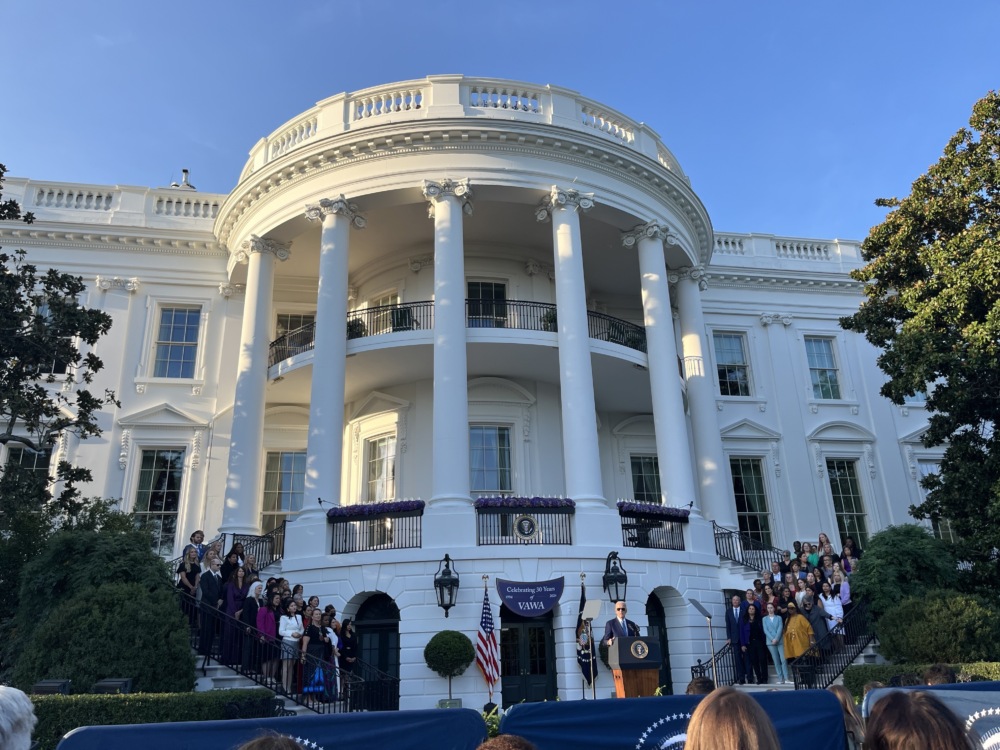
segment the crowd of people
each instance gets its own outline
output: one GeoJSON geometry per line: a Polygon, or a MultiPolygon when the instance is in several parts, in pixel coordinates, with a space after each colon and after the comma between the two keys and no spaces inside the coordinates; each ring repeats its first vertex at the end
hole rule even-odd
{"type": "Polygon", "coordinates": [[[780,560],[772,561],[770,570],[762,571],[743,597],[732,595],[725,617],[727,642],[732,648],[735,684],[768,684],[768,658],[774,664],[778,684],[790,682],[788,662],[808,653],[819,655],[817,643],[829,633],[828,648],[836,652],[844,647],[844,621],[852,609],[850,575],[863,553],[851,537],[844,538],[841,551],[836,553],[826,533],[820,533],[816,544],[795,541],[792,550],[783,550],[780,560]]]}
{"type": "Polygon", "coordinates": [[[198,633],[198,653],[213,656],[228,666],[239,666],[244,673],[257,675],[258,681],[283,695],[299,695],[304,699],[326,702],[347,699],[346,685],[357,664],[358,639],[351,619],[338,620],[334,604],[322,606],[318,596],[306,597],[302,584],[292,585],[285,579],[272,577],[262,582],[256,560],[238,541],[223,556],[220,542],[205,545],[203,531],[192,533],[177,570],[177,587],[182,593],[181,604],[193,633],[198,633]]]}

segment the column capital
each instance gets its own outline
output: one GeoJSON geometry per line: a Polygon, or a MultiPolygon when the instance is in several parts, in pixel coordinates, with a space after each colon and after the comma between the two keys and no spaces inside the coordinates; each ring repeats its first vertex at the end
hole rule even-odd
{"type": "Polygon", "coordinates": [[[557,209],[564,209],[578,211],[586,211],[594,207],[594,193],[583,193],[573,189],[565,189],[553,185],[549,193],[539,204],[536,208],[536,219],[540,222],[544,222],[550,219],[553,212],[557,209]]]}
{"type": "Polygon", "coordinates": [[[652,221],[637,226],[630,231],[622,233],[622,243],[624,247],[629,248],[633,247],[642,239],[647,238],[659,240],[670,245],[679,245],[679,240],[676,234],[667,225],[652,221]]]}
{"type": "Polygon", "coordinates": [[[669,282],[675,284],[682,280],[688,280],[696,282],[700,291],[704,291],[708,288],[707,277],[707,273],[704,266],[699,265],[691,267],[686,267],[678,269],[672,269],[669,273],[669,282]]]}
{"type": "Polygon", "coordinates": [[[351,226],[358,229],[364,229],[367,224],[366,218],[357,213],[357,205],[350,203],[342,194],[335,198],[325,198],[320,200],[318,204],[307,204],[305,210],[305,217],[310,221],[322,221],[327,215],[342,215],[349,219],[351,226]]]}
{"type": "Polygon", "coordinates": [[[435,204],[444,198],[451,197],[458,199],[461,204],[463,212],[467,215],[471,215],[473,211],[472,200],[474,196],[469,179],[454,180],[446,178],[440,181],[424,180],[422,184],[422,191],[425,198],[429,202],[428,209],[428,217],[434,218],[435,204]]]}
{"type": "Polygon", "coordinates": [[[283,243],[270,239],[260,237],[256,235],[251,235],[249,239],[245,240],[241,245],[239,250],[235,254],[235,258],[238,263],[247,263],[251,255],[257,253],[266,253],[274,255],[274,257],[281,261],[287,260],[290,256],[290,243],[283,243]]]}

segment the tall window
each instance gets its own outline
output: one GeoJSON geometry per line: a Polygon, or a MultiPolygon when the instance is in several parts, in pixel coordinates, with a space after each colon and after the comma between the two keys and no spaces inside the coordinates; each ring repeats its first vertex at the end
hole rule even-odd
{"type": "Polygon", "coordinates": [[[746,355],[745,338],[743,334],[726,332],[713,333],[719,388],[722,396],[751,396],[749,369],[746,355]]]}
{"type": "Polygon", "coordinates": [[[156,353],[154,367],[154,377],[171,378],[194,378],[201,308],[196,307],[165,307],[160,309],[160,319],[156,341],[156,353]]]}
{"type": "Polygon", "coordinates": [[[375,309],[373,316],[370,322],[371,326],[370,333],[374,334],[381,333],[392,332],[394,319],[393,314],[394,308],[399,306],[399,295],[395,292],[391,292],[369,300],[369,309],[375,309]]]}
{"type": "Polygon", "coordinates": [[[506,305],[506,287],[505,283],[478,281],[468,283],[468,326],[492,328],[497,327],[506,327],[507,310],[506,305]]]}
{"type": "Polygon", "coordinates": [[[301,511],[303,505],[306,465],[306,453],[302,451],[279,451],[268,453],[266,458],[263,496],[262,533],[267,533],[280,525],[289,515],[293,515],[301,511]]]}
{"type": "Polygon", "coordinates": [[[367,441],[366,449],[367,461],[367,491],[365,500],[370,503],[389,501],[395,499],[395,465],[396,439],[395,435],[384,435],[367,441]]]}
{"type": "Polygon", "coordinates": [[[631,455],[631,468],[633,491],[633,498],[638,502],[661,504],[662,499],[657,456],[651,455],[631,455]]]}
{"type": "MultiPolygon", "coordinates": [[[[65,374],[68,369],[68,363],[60,358],[54,356],[39,367],[39,374],[49,374],[58,375],[65,374]]],[[[53,323],[53,312],[50,304],[47,302],[38,307],[38,315],[44,319],[48,325],[53,323]]],[[[63,337],[62,341],[71,340],[72,337],[63,337]]]]}
{"type": "MultiPolygon", "coordinates": [[[[946,518],[941,518],[936,520],[932,520],[932,529],[935,536],[944,541],[951,543],[958,543],[959,539],[953,530],[950,521],[946,518]]],[[[926,500],[927,495],[927,491],[922,484],[922,480],[930,475],[939,473],[940,467],[938,461],[925,460],[921,460],[917,463],[919,471],[919,476],[918,483],[921,500],[926,500]]]]}
{"type": "Polygon", "coordinates": [[[12,445],[8,447],[6,463],[7,468],[17,467],[17,471],[27,471],[44,483],[48,483],[51,458],[51,451],[34,451],[28,448],[12,445]]]}
{"type": "Polygon", "coordinates": [[[276,317],[276,336],[279,337],[315,322],[315,314],[293,313],[279,313],[276,317]]]}
{"type": "Polygon", "coordinates": [[[805,342],[814,399],[841,399],[838,369],[834,354],[834,340],[831,338],[806,336],[805,342]]]}
{"type": "Polygon", "coordinates": [[[470,482],[472,494],[477,496],[506,495],[512,494],[512,478],[510,428],[506,426],[478,425],[470,427],[470,482]]]}
{"type": "Polygon", "coordinates": [[[838,528],[841,538],[849,536],[863,549],[867,544],[868,537],[866,517],[863,500],[857,476],[856,461],[844,459],[828,459],[826,463],[838,528]]]}
{"type": "Polygon", "coordinates": [[[142,451],[142,455],[134,509],[136,525],[151,532],[154,552],[165,557],[173,555],[183,475],[184,449],[154,449],[142,451]]]}
{"type": "Polygon", "coordinates": [[[761,458],[730,457],[730,466],[739,528],[741,533],[769,547],[772,543],[768,505],[761,458]]]}

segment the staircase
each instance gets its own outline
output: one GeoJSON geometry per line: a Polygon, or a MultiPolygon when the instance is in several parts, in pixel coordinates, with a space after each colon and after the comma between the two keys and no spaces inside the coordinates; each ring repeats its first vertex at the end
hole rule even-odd
{"type": "Polygon", "coordinates": [[[819,638],[814,650],[788,663],[796,689],[824,689],[834,683],[848,667],[855,663],[877,663],[880,658],[872,645],[875,641],[874,622],[867,604],[863,601],[856,604],[843,621],[842,645],[830,631],[819,638]]]}

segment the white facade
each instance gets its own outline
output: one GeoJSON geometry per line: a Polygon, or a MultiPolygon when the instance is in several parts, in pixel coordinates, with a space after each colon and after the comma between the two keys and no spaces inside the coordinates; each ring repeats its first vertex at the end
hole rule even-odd
{"type": "MultiPolygon", "coordinates": [[[[95,348],[105,365],[94,387],[117,392],[122,408],[101,415],[102,438],[57,447],[67,459],[91,467],[96,480],[87,490],[166,521],[161,552],[177,555],[193,529],[255,535],[281,519],[280,499],[295,503],[281,573],[352,617],[374,593],[386,594],[397,606],[402,708],[432,707],[447,686],[423,664],[422,649],[433,632],[452,627],[475,637],[482,605],[482,575],[489,575],[494,614],[500,610],[494,578],[529,582],[564,577],[567,589],[553,612],[545,670],[561,700],[582,697],[574,640],[582,572],[589,599],[600,598],[605,558],[616,549],[627,567],[631,618],[646,626],[643,606],[652,595],[664,609],[674,689],[687,684],[690,665],[710,654],[704,621],[686,601],[694,597],[722,616],[722,588],[739,583],[719,565],[711,523],[738,528],[732,469],[751,475],[767,506],[742,527],[768,526],[775,547],[863,522],[868,532],[909,519],[908,507],[920,499],[921,462],[934,461],[918,441],[926,422],[921,404],[897,408],[877,394],[883,380],[868,342],[837,325],[862,299],[848,272],[861,264],[857,242],[717,233],[685,174],[654,131],[570,90],[493,80],[437,76],[328,98],[259,141],[231,194],[8,179],[4,194],[36,214],[35,225],[0,224],[0,246],[26,249],[32,262],[80,275],[90,282],[85,303],[111,314],[114,328],[95,348]],[[573,498],[572,544],[478,544],[475,498],[479,493],[573,498]],[[405,498],[425,500],[419,546],[332,554],[332,528],[322,507],[405,498]],[[616,501],[656,487],[664,504],[692,509],[680,550],[625,547],[616,501]],[[432,579],[445,552],[454,558],[463,586],[447,621],[435,602],[432,579]],[[159,512],[155,465],[172,459],[179,484],[159,512]],[[280,336],[314,320],[314,330],[280,336]],[[844,480],[833,495],[831,470],[844,480]]],[[[474,666],[453,687],[469,706],[486,702],[485,684],[474,666]]],[[[612,684],[604,671],[598,686],[604,695],[612,684]]]]}

